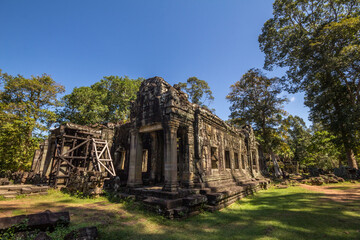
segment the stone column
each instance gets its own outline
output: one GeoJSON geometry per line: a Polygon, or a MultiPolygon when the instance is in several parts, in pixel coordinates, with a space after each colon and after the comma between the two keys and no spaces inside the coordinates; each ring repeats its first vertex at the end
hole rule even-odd
{"type": "MultiPolygon", "coordinates": [[[[194,185],[193,182],[193,166],[194,146],[194,132],[193,128],[189,123],[186,134],[186,139],[187,139],[186,143],[184,147],[186,152],[184,162],[184,168],[181,181],[183,185],[187,187],[191,187],[194,185]]],[[[204,169],[205,172],[208,169],[204,169]]]]}
{"type": "Polygon", "coordinates": [[[142,145],[142,141],[139,133],[138,130],[131,130],[130,132],[131,136],[130,153],[129,168],[127,186],[132,187],[142,186],[142,152],[143,150],[142,145]]]}
{"type": "Polygon", "coordinates": [[[165,146],[164,151],[164,170],[165,184],[163,188],[163,191],[177,191],[178,189],[177,156],[177,133],[178,125],[173,123],[167,123],[167,124],[164,129],[165,146]]]}
{"type": "Polygon", "coordinates": [[[150,177],[151,181],[155,183],[157,170],[158,166],[157,167],[158,149],[157,133],[156,132],[152,132],[150,133],[151,139],[151,164],[150,177]]]}

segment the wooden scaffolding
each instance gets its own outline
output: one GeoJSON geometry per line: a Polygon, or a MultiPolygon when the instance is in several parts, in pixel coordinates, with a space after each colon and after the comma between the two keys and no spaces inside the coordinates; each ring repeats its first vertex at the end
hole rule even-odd
{"type": "Polygon", "coordinates": [[[66,186],[69,178],[69,174],[75,169],[86,172],[90,171],[105,172],[115,177],[115,172],[111,156],[108,141],[101,139],[101,131],[86,127],[69,123],[68,124],[62,125],[54,131],[56,135],[54,157],[51,166],[49,178],[49,185],[56,187],[59,185],[66,186]]]}

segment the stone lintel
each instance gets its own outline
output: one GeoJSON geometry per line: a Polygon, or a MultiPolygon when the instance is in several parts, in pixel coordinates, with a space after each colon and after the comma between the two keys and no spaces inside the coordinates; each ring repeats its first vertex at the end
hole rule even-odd
{"type": "Polygon", "coordinates": [[[142,133],[154,132],[156,131],[163,130],[162,124],[160,123],[154,123],[156,124],[147,125],[140,127],[139,132],[142,133]]]}

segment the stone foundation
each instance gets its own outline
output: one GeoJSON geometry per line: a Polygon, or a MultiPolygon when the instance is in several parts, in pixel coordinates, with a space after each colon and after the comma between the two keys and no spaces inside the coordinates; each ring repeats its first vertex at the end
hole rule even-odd
{"type": "Polygon", "coordinates": [[[156,213],[171,219],[176,218],[181,218],[191,216],[199,213],[204,210],[212,212],[228,206],[240,199],[246,196],[253,194],[259,190],[266,189],[271,180],[265,179],[252,179],[242,183],[231,181],[215,182],[207,187],[203,184],[196,184],[191,188],[180,188],[176,191],[163,191],[162,186],[141,187],[135,188],[120,188],[116,194],[117,198],[128,199],[132,199],[142,203],[145,208],[156,213]]]}
{"type": "Polygon", "coordinates": [[[14,198],[19,195],[30,195],[28,196],[37,195],[47,195],[47,190],[50,188],[47,186],[40,186],[36,185],[26,184],[20,185],[22,184],[15,185],[9,184],[11,185],[6,185],[0,186],[0,196],[1,196],[7,199],[12,198],[14,198]]]}

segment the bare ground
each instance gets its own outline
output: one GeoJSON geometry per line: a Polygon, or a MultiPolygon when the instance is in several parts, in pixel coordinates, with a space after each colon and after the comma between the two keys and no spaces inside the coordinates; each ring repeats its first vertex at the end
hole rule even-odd
{"type": "Polygon", "coordinates": [[[332,185],[318,186],[313,186],[304,184],[300,184],[301,187],[305,189],[317,192],[321,192],[325,195],[321,199],[327,200],[331,200],[337,202],[345,202],[356,201],[360,201],[360,183],[356,183],[358,184],[354,184],[343,186],[332,185]]]}

